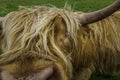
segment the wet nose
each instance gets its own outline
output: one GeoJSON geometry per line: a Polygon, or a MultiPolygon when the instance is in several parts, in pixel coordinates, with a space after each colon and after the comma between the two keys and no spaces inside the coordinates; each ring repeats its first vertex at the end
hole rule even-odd
{"type": "Polygon", "coordinates": [[[46,68],[38,73],[34,75],[35,76],[31,79],[29,80],[47,80],[53,73],[53,68],[51,67],[47,67],[49,68],[46,68]]]}

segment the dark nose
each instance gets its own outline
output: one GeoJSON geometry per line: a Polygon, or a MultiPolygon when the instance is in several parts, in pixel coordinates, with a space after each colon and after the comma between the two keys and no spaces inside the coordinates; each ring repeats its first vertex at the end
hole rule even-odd
{"type": "Polygon", "coordinates": [[[53,68],[51,67],[47,67],[49,68],[44,68],[46,69],[42,70],[38,73],[34,75],[32,79],[29,80],[48,80],[48,79],[53,73],[53,68]]]}

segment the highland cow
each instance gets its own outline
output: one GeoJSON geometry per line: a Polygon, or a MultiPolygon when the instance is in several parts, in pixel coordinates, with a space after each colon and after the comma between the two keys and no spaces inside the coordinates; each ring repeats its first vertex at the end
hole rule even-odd
{"type": "Polygon", "coordinates": [[[0,29],[2,33],[2,39],[0,39],[2,43],[0,45],[2,49],[3,50],[1,55],[0,56],[0,71],[1,73],[0,80],[88,80],[90,77],[92,73],[98,73],[104,75],[109,75],[118,74],[120,70],[120,12],[113,13],[120,8],[120,0],[117,0],[117,1],[108,7],[101,10],[89,13],[87,13],[73,12],[62,9],[47,7],[43,6],[31,8],[26,8],[19,11],[14,11],[5,16],[1,21],[1,25],[0,23],[1,28],[0,29]]]}

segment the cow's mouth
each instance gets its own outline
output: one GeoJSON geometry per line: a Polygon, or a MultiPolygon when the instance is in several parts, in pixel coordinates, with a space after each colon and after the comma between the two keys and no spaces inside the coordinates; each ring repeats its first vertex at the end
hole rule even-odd
{"type": "MultiPolygon", "coordinates": [[[[32,66],[31,65],[27,68],[24,69],[24,66],[22,69],[24,71],[20,71],[21,69],[21,67],[18,66],[18,69],[17,67],[13,68],[12,69],[13,72],[10,71],[12,70],[8,70],[10,69],[6,67],[2,72],[1,74],[2,80],[6,80],[7,77],[11,77],[10,78],[9,80],[14,80],[12,79],[17,80],[20,78],[20,79],[29,80],[68,80],[64,78],[67,77],[65,74],[66,71],[62,68],[64,67],[58,63],[44,62],[45,67],[44,65],[43,68],[39,68],[41,66],[42,67],[42,62],[43,64],[42,60],[40,64],[39,62],[41,61],[39,61],[35,63],[37,64],[32,66]],[[48,63],[50,64],[47,64],[48,63]],[[14,70],[16,71],[13,71],[14,70]]],[[[32,64],[34,64],[33,62],[32,64]]],[[[25,64],[24,65],[25,67],[25,64]]]]}
{"type": "Polygon", "coordinates": [[[3,71],[1,74],[1,79],[3,80],[63,80],[63,79],[59,70],[55,68],[51,67],[47,67],[49,68],[46,68],[43,70],[41,72],[30,75],[24,76],[17,76],[13,75],[6,71],[3,71]],[[9,78],[10,79],[8,79],[8,78],[9,78]]]}

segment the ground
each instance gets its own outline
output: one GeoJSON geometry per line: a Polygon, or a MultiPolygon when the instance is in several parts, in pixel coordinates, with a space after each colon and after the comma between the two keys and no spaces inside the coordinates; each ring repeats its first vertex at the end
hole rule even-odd
{"type": "MultiPolygon", "coordinates": [[[[27,6],[42,5],[53,5],[59,8],[64,8],[64,7],[71,10],[76,11],[90,12],[93,11],[100,9],[114,2],[116,0],[0,0],[0,16],[4,16],[8,13],[15,10],[18,10],[18,6],[27,6]]],[[[101,76],[92,75],[91,79],[89,80],[120,80],[120,75],[116,76],[106,77],[108,78],[101,76]]]]}

